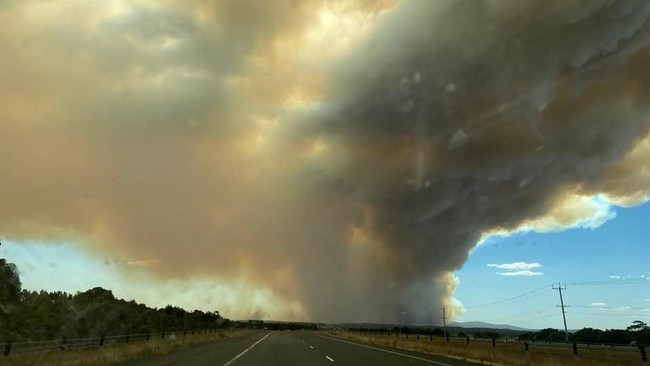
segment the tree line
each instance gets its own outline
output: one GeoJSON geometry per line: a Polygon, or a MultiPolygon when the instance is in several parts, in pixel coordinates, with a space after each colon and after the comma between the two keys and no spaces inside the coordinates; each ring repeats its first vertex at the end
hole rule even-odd
{"type": "MultiPolygon", "coordinates": [[[[625,329],[608,329],[604,330],[592,328],[584,328],[575,332],[569,333],[568,338],[570,342],[574,342],[592,344],[625,345],[635,344],[640,345],[650,345],[650,327],[644,322],[640,320],[635,320],[632,324],[625,329]]],[[[364,333],[382,333],[401,334],[405,336],[410,334],[428,336],[436,336],[441,337],[446,335],[441,328],[421,327],[396,326],[392,328],[386,327],[347,327],[348,331],[364,333]]],[[[519,341],[540,342],[565,342],[565,335],[564,331],[551,328],[546,328],[539,331],[533,332],[525,332],[518,335],[519,341]]],[[[454,337],[465,338],[469,336],[475,339],[502,339],[504,335],[495,330],[476,330],[468,329],[463,332],[454,333],[456,332],[447,331],[447,336],[454,337]]]]}
{"type": "Polygon", "coordinates": [[[64,292],[30,291],[22,289],[21,283],[16,266],[0,257],[0,342],[9,341],[17,342],[45,340],[63,338],[78,338],[95,337],[103,335],[118,335],[169,332],[184,330],[195,330],[212,329],[231,326],[231,321],[221,316],[218,311],[188,311],[179,307],[169,305],[163,308],[151,308],[143,304],[116,298],[110,290],[97,287],[74,295],[64,292]]]}
{"type": "MultiPolygon", "coordinates": [[[[568,341],[573,342],[592,344],[625,345],[635,344],[642,345],[650,345],[650,326],[646,323],[640,320],[634,320],[632,324],[625,329],[608,329],[604,330],[587,327],[574,332],[568,332],[568,341]]],[[[554,328],[546,328],[539,331],[519,332],[517,339],[521,341],[560,342],[565,342],[565,332],[554,328]]],[[[468,336],[477,339],[499,339],[507,337],[496,330],[484,330],[478,331],[467,329],[466,332],[460,332],[456,333],[447,331],[448,336],[464,338],[468,336]]],[[[395,333],[417,333],[423,335],[433,334],[435,336],[442,336],[444,331],[438,328],[434,330],[430,328],[415,328],[411,330],[407,327],[398,328],[396,327],[390,330],[395,333]]],[[[368,331],[368,329],[360,328],[349,328],[355,331],[368,331]]],[[[375,331],[388,331],[388,328],[378,328],[373,330],[375,331]]]]}
{"type": "MultiPolygon", "coordinates": [[[[650,327],[644,322],[640,320],[635,320],[632,324],[625,329],[608,329],[604,330],[587,327],[567,335],[570,342],[593,344],[627,345],[631,344],[646,345],[650,344],[650,327]]],[[[546,328],[536,332],[527,332],[520,335],[518,340],[533,341],[562,342],[566,340],[564,331],[551,328],[546,328]]]]}

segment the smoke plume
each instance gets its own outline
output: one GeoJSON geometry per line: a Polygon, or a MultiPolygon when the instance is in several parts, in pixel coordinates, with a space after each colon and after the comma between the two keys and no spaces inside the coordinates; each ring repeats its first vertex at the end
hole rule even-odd
{"type": "Polygon", "coordinates": [[[627,207],[646,201],[650,192],[648,169],[650,2],[595,0],[550,3],[543,1],[364,1],[360,2],[232,1],[69,1],[6,1],[0,7],[0,43],[5,48],[0,63],[0,169],[0,233],[14,241],[75,242],[96,254],[124,261],[123,271],[143,271],[163,280],[197,277],[244,282],[268,289],[285,304],[296,304],[295,319],[436,322],[443,303],[455,311],[453,276],[485,233],[516,230],[535,221],[563,227],[575,225],[595,213],[579,204],[596,194],[627,207]]]}

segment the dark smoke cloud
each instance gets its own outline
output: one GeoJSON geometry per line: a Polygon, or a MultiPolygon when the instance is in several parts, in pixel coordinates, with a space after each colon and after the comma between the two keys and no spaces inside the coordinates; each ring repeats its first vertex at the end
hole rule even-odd
{"type": "MultiPolygon", "coordinates": [[[[368,15],[373,29],[344,53],[306,45],[324,4],[292,1],[139,2],[113,3],[69,2],[72,9],[46,2],[11,2],[0,8],[1,42],[8,51],[0,61],[0,164],[4,177],[0,182],[0,231],[12,240],[73,241],[99,254],[127,262],[122,271],[137,266],[161,280],[198,277],[247,283],[271,291],[278,302],[253,314],[324,320],[436,322],[441,304],[456,309],[451,297],[456,283],[451,273],[460,268],[485,232],[516,229],[536,219],[553,214],[575,195],[606,194],[612,201],[632,205],[647,198],[649,186],[643,167],[647,150],[649,77],[645,66],[650,59],[647,1],[582,1],[549,4],[542,1],[406,1],[395,4],[381,0],[339,4],[342,12],[368,15]],[[307,108],[286,107],[295,95],[309,102],[307,108]]],[[[556,222],[569,226],[585,212],[566,208],[556,222]]]]}
{"type": "Polygon", "coordinates": [[[432,280],[461,267],[482,233],[499,228],[511,230],[530,219],[544,215],[566,191],[578,190],[585,185],[603,186],[603,172],[619,160],[648,132],[648,56],[648,3],[636,1],[618,2],[592,1],[546,6],[539,2],[483,2],[470,1],[446,2],[403,2],[363,45],[340,65],[327,114],[317,125],[318,131],[336,142],[352,157],[335,182],[353,190],[377,211],[369,227],[396,257],[387,271],[377,267],[375,278],[389,277],[399,288],[381,303],[404,309],[415,320],[429,319],[438,307],[429,305],[432,299],[448,297],[448,289],[432,280]]]}

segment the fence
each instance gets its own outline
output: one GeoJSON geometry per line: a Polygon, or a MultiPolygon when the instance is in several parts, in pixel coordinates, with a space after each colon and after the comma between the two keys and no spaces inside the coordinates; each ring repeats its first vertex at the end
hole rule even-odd
{"type": "Polygon", "coordinates": [[[153,333],[132,334],[118,335],[102,335],[94,337],[84,338],[63,338],[54,340],[38,341],[10,342],[0,343],[0,350],[6,358],[11,355],[34,354],[38,353],[74,351],[91,349],[117,345],[141,342],[146,342],[157,339],[163,339],[174,340],[179,338],[202,334],[211,334],[219,331],[226,332],[232,331],[232,328],[223,328],[219,329],[212,329],[172,331],[153,333]]]}
{"type": "Polygon", "coordinates": [[[431,333],[425,334],[395,331],[381,331],[368,329],[362,330],[347,329],[345,332],[354,334],[371,336],[379,339],[392,340],[390,339],[416,342],[421,345],[423,340],[427,343],[445,344],[448,345],[451,343],[458,347],[461,343],[469,350],[474,343],[479,347],[496,350],[505,346],[510,349],[514,349],[518,347],[528,355],[533,351],[551,354],[555,352],[566,352],[568,348],[574,357],[579,357],[582,353],[592,351],[607,351],[613,354],[615,358],[624,353],[637,352],[642,362],[647,363],[647,359],[646,346],[642,345],[631,346],[627,345],[603,344],[593,344],[573,342],[562,342],[526,341],[509,338],[492,339],[470,338],[469,336],[461,337],[450,337],[449,333],[444,336],[435,335],[431,333]]]}

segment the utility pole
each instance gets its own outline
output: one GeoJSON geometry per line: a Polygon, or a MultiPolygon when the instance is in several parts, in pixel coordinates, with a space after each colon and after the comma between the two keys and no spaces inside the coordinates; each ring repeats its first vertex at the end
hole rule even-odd
{"type": "Polygon", "coordinates": [[[563,289],[566,290],[566,284],[563,288],[560,283],[558,283],[558,287],[552,286],[552,288],[558,290],[560,299],[562,313],[564,325],[565,333],[565,341],[568,345],[568,333],[566,321],[565,308],[563,301],[562,292],[563,289]]]}
{"type": "Polygon", "coordinates": [[[443,323],[444,334],[445,338],[447,336],[446,325],[446,309],[443,305],[442,309],[443,323]]]}

